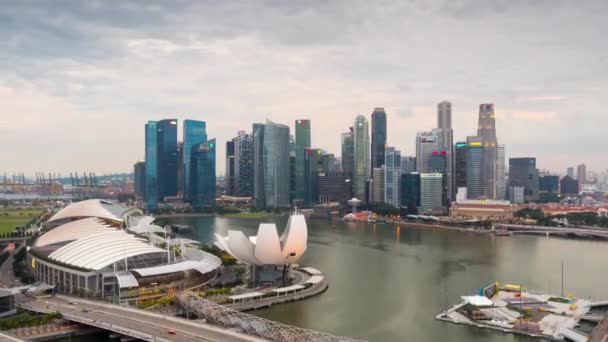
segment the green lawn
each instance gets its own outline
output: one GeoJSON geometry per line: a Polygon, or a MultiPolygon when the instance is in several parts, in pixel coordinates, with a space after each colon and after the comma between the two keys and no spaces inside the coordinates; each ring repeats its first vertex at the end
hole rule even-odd
{"type": "Polygon", "coordinates": [[[0,233],[12,232],[15,228],[22,225],[27,223],[40,214],[45,208],[39,207],[29,207],[27,208],[0,208],[0,233]]]}

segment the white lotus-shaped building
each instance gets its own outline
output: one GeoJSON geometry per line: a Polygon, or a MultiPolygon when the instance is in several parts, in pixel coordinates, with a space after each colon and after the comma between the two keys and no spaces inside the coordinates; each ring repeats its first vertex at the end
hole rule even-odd
{"type": "Polygon", "coordinates": [[[217,239],[216,246],[243,262],[252,265],[286,265],[294,263],[303,255],[307,248],[307,224],[304,216],[300,214],[292,214],[289,219],[286,227],[280,238],[276,225],[271,223],[261,223],[258,230],[257,236],[246,237],[242,231],[229,230],[227,236],[223,236],[217,233],[215,234],[217,239]]]}

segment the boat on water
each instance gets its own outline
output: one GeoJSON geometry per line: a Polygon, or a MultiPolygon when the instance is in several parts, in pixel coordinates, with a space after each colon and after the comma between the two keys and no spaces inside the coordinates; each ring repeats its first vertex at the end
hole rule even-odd
{"type": "Polygon", "coordinates": [[[176,234],[179,234],[188,233],[192,231],[192,227],[188,225],[182,224],[172,224],[171,226],[170,224],[171,231],[176,234]]]}

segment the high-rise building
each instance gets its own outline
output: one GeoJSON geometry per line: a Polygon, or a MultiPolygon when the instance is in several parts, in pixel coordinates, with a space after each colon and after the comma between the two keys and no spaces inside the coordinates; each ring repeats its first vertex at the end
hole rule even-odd
{"type": "Polygon", "coordinates": [[[574,168],[575,167],[568,167],[567,170],[567,176],[573,179],[575,179],[574,168]]]}
{"type": "Polygon", "coordinates": [[[144,198],[145,188],[145,162],[140,161],[134,164],[134,190],[136,197],[140,198],[144,198]]]}
{"type": "Polygon", "coordinates": [[[305,173],[305,150],[311,148],[311,124],[310,120],[305,119],[295,120],[295,196],[296,200],[301,201],[307,206],[310,206],[312,201],[312,182],[310,173],[305,173]]]}
{"type": "Polygon", "coordinates": [[[319,177],[324,174],[329,173],[329,159],[322,149],[310,149],[305,153],[307,153],[310,167],[309,170],[310,175],[311,202],[315,203],[319,201],[319,177]]]}
{"type": "Polygon", "coordinates": [[[574,196],[579,194],[579,182],[576,180],[568,176],[564,176],[560,181],[560,193],[563,195],[567,195],[574,196]]]}
{"type": "Polygon", "coordinates": [[[401,167],[401,153],[393,147],[387,147],[385,150],[384,194],[384,202],[398,208],[400,205],[400,195],[401,167]]]}
{"type": "Polygon", "coordinates": [[[401,209],[407,214],[417,214],[420,206],[420,174],[416,172],[408,173],[402,174],[401,179],[401,209]]]}
{"type": "Polygon", "coordinates": [[[190,174],[189,176],[190,168],[190,159],[192,154],[191,152],[193,148],[207,141],[206,123],[207,122],[187,119],[183,123],[183,142],[182,155],[184,175],[183,176],[183,192],[185,201],[189,201],[189,188],[190,174]]]}
{"type": "Polygon", "coordinates": [[[430,163],[430,159],[433,152],[439,150],[439,138],[435,132],[419,132],[416,137],[416,171],[420,173],[427,173],[431,172],[430,163]]]}
{"type": "Polygon", "coordinates": [[[353,128],[351,127],[349,132],[342,133],[341,138],[341,147],[342,171],[347,173],[351,178],[354,174],[354,137],[353,128]]]}
{"type": "Polygon", "coordinates": [[[482,175],[484,183],[484,194],[487,199],[497,199],[497,146],[498,146],[496,134],[495,115],[494,104],[480,104],[477,136],[481,138],[482,140],[484,152],[483,163],[483,171],[482,175]]]}
{"type": "Polygon", "coordinates": [[[184,143],[178,141],[177,148],[177,194],[183,198],[184,198],[184,194],[185,178],[184,180],[185,172],[184,166],[183,151],[184,143]]]}
{"type": "Polygon", "coordinates": [[[216,185],[216,141],[212,139],[192,148],[191,147],[190,169],[190,200],[194,209],[210,208],[215,205],[216,185]]]}
{"type": "Polygon", "coordinates": [[[295,152],[290,152],[289,159],[289,201],[294,205],[299,206],[301,205],[300,201],[296,201],[296,159],[295,152]]]}
{"type": "MultiPolygon", "coordinates": [[[[255,206],[257,209],[261,209],[265,208],[264,172],[264,137],[265,125],[261,123],[254,123],[252,128],[253,142],[254,147],[253,162],[254,193],[253,194],[255,206]]],[[[294,171],[295,169],[295,162],[294,164],[294,171]]]]}
{"type": "Polygon", "coordinates": [[[495,199],[500,200],[504,200],[506,195],[506,190],[505,167],[505,145],[498,145],[496,151],[496,188],[495,199]]]}
{"type": "Polygon", "coordinates": [[[446,209],[444,200],[446,196],[444,184],[445,184],[445,174],[439,173],[422,173],[420,176],[420,203],[419,212],[423,214],[445,214],[446,209]]]}
{"type": "Polygon", "coordinates": [[[330,173],[319,175],[319,202],[323,203],[334,202],[338,202],[342,205],[347,205],[347,201],[352,198],[351,194],[352,190],[352,185],[347,173],[343,172],[330,172],[330,173]]]}
{"type": "Polygon", "coordinates": [[[244,131],[239,131],[236,138],[233,139],[234,143],[235,157],[235,193],[239,196],[253,196],[254,180],[253,176],[254,170],[254,164],[253,160],[254,154],[253,137],[244,131]]]}
{"type": "Polygon", "coordinates": [[[401,159],[401,171],[403,174],[408,173],[416,172],[416,157],[414,156],[402,156],[401,159]]]}
{"type": "Polygon", "coordinates": [[[483,178],[484,166],[483,162],[484,160],[484,154],[483,139],[475,136],[469,136],[467,139],[466,162],[466,169],[465,167],[467,193],[468,199],[477,199],[485,197],[485,183],[483,178]]]}
{"type": "Polygon", "coordinates": [[[455,144],[454,155],[454,186],[456,189],[461,188],[466,188],[466,168],[467,162],[466,158],[467,154],[467,142],[458,142],[455,144]]]}
{"type": "Polygon", "coordinates": [[[437,106],[437,128],[435,131],[439,139],[439,148],[438,150],[446,152],[446,169],[447,197],[450,201],[455,195],[456,189],[454,186],[454,174],[453,170],[454,166],[453,153],[454,155],[453,146],[454,148],[452,122],[452,109],[450,101],[442,101],[437,106]]]}
{"type": "Polygon", "coordinates": [[[376,168],[373,168],[372,173],[372,194],[371,199],[372,203],[384,203],[384,183],[385,171],[384,167],[380,167],[376,168]]]}
{"type": "Polygon", "coordinates": [[[525,190],[523,186],[509,186],[508,189],[508,198],[511,203],[518,204],[523,204],[525,201],[525,190]]]}
{"type": "Polygon", "coordinates": [[[355,118],[354,125],[354,164],[353,185],[353,192],[355,197],[362,201],[362,203],[367,203],[367,186],[370,175],[370,154],[369,131],[368,120],[362,115],[360,115],[355,118]]]}
{"type": "Polygon", "coordinates": [[[269,120],[265,124],[263,149],[265,206],[269,208],[286,207],[290,207],[289,198],[289,127],[281,124],[276,124],[269,120]]]}
{"type": "Polygon", "coordinates": [[[542,191],[552,193],[557,193],[559,189],[559,177],[556,175],[544,175],[539,177],[539,191],[542,191]]]}
{"type": "Polygon", "coordinates": [[[145,126],[145,187],[144,191],[145,195],[146,207],[148,211],[153,211],[157,209],[159,195],[158,188],[158,143],[157,145],[158,137],[158,126],[156,121],[148,121],[145,126]]]}
{"type": "Polygon", "coordinates": [[[583,162],[583,164],[579,164],[577,167],[577,179],[581,184],[587,182],[586,170],[586,166],[583,162]]]}
{"type": "Polygon", "coordinates": [[[386,163],[384,161],[385,155],[385,149],[387,138],[387,119],[385,110],[382,108],[375,108],[371,116],[372,118],[371,150],[371,168],[379,168],[386,163]]]}
{"type": "Polygon", "coordinates": [[[159,199],[169,196],[176,196],[178,189],[178,167],[177,138],[177,119],[165,119],[157,122],[157,136],[158,160],[157,164],[158,180],[157,178],[159,199]]]}
{"type": "Polygon", "coordinates": [[[539,173],[536,167],[536,158],[509,158],[509,187],[524,187],[524,201],[538,201],[539,181],[539,173]]]}
{"type": "Polygon", "coordinates": [[[235,176],[235,147],[234,140],[226,141],[226,161],[225,159],[226,164],[225,168],[226,194],[231,196],[235,195],[236,191],[235,176]]]}

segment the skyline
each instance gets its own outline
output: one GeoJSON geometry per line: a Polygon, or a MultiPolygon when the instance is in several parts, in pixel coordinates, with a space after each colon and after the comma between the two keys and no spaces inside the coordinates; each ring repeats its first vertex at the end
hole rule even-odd
{"type": "Polygon", "coordinates": [[[209,136],[218,138],[218,172],[223,175],[225,144],[239,129],[251,130],[252,123],[270,120],[291,127],[295,119],[310,119],[312,146],[340,156],[340,133],[345,132],[358,114],[364,115],[370,123],[373,108],[384,107],[387,113],[388,143],[406,156],[415,154],[415,133],[435,128],[437,102],[451,101],[455,143],[475,134],[479,103],[495,103],[497,137],[506,147],[506,157],[536,157],[538,167],[563,174],[567,167],[585,163],[590,171],[604,172],[608,163],[602,131],[608,120],[600,103],[608,83],[608,57],[601,33],[608,25],[602,18],[606,5],[601,2],[570,3],[554,1],[529,4],[463,2],[456,5],[449,2],[394,4],[379,7],[359,2],[307,3],[184,4],[149,4],[144,8],[127,3],[112,9],[69,1],[62,6],[17,3],[0,9],[0,33],[11,38],[0,43],[6,57],[0,60],[0,98],[5,114],[0,117],[0,146],[6,172],[24,172],[27,176],[41,170],[68,175],[70,171],[131,172],[134,161],[144,159],[144,123],[165,118],[205,120],[209,136]],[[264,23],[255,20],[254,11],[264,13],[264,23]]]}

